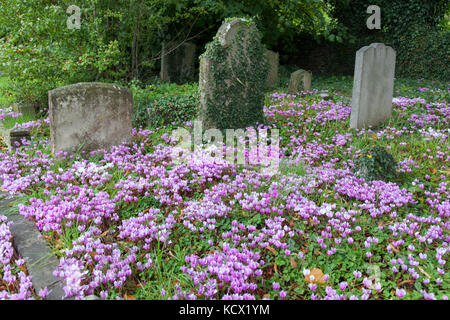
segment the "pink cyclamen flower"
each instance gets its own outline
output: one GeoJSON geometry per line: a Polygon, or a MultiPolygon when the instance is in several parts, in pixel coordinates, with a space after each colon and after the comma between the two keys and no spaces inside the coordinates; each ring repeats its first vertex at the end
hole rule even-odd
{"type": "Polygon", "coordinates": [[[47,288],[47,287],[40,289],[39,294],[38,294],[41,298],[45,299],[48,296],[49,292],[47,288]]]}
{"type": "Polygon", "coordinates": [[[273,290],[279,290],[280,288],[280,284],[278,282],[274,282],[273,285],[273,290]]]}
{"type": "Polygon", "coordinates": [[[396,289],[396,295],[398,298],[402,298],[406,295],[406,291],[403,289],[396,289]]]}
{"type": "Polygon", "coordinates": [[[381,287],[381,283],[377,282],[375,285],[375,289],[377,292],[381,291],[382,285],[381,287]]]}
{"type": "Polygon", "coordinates": [[[341,291],[344,291],[347,287],[348,286],[347,282],[344,281],[340,283],[339,286],[341,291]]]}
{"type": "Polygon", "coordinates": [[[315,291],[317,289],[317,285],[313,283],[310,283],[308,286],[311,291],[315,291]]]}
{"type": "Polygon", "coordinates": [[[281,290],[279,294],[281,299],[284,299],[286,297],[287,293],[286,292],[282,290],[282,292],[281,290]]]}

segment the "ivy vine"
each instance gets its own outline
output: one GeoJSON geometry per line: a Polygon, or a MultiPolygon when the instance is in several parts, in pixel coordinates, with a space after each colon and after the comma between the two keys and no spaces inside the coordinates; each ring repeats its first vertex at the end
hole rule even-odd
{"type": "Polygon", "coordinates": [[[220,43],[217,36],[206,46],[206,52],[201,56],[208,58],[211,62],[210,72],[213,85],[212,94],[206,97],[204,109],[206,119],[210,119],[218,129],[232,129],[245,128],[258,122],[263,124],[264,120],[263,109],[266,77],[268,73],[268,63],[265,51],[265,47],[261,42],[261,37],[252,20],[242,19],[247,30],[245,30],[240,26],[230,44],[225,49],[220,43]]]}

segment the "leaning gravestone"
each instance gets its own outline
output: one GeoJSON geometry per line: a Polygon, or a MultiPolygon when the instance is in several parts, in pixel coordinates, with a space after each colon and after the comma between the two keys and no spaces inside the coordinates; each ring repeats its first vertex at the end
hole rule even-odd
{"type": "Polygon", "coordinates": [[[180,44],[172,42],[164,43],[163,42],[161,58],[161,70],[160,72],[161,80],[180,84],[194,80],[195,74],[195,61],[196,45],[188,42],[180,44]]]}
{"type": "Polygon", "coordinates": [[[72,153],[82,150],[87,152],[103,148],[108,149],[114,145],[118,145],[131,139],[132,123],[132,94],[129,89],[113,84],[95,83],[80,83],[66,86],[49,91],[50,138],[53,153],[61,151],[72,153]]]}
{"type": "Polygon", "coordinates": [[[354,79],[352,103],[350,123],[350,127],[359,129],[368,126],[375,126],[391,117],[392,113],[392,103],[395,71],[396,53],[394,49],[381,43],[374,43],[369,46],[366,46],[357,51],[356,55],[354,79]]]}
{"type": "Polygon", "coordinates": [[[300,92],[305,91],[309,91],[311,88],[312,74],[309,72],[302,69],[299,69],[291,74],[288,90],[289,95],[290,94],[297,94],[300,92]]]}
{"type": "Polygon", "coordinates": [[[204,128],[233,129],[245,128],[258,122],[262,122],[264,118],[263,110],[265,86],[267,77],[268,66],[265,46],[261,42],[261,36],[253,21],[241,18],[235,18],[226,20],[219,29],[214,40],[206,45],[206,52],[200,57],[200,73],[199,77],[200,105],[199,119],[204,128]]]}
{"type": "Polygon", "coordinates": [[[266,50],[267,59],[268,63],[268,69],[269,67],[266,83],[266,87],[268,88],[272,88],[278,85],[278,74],[279,58],[279,54],[274,52],[270,50],[266,50]]]}

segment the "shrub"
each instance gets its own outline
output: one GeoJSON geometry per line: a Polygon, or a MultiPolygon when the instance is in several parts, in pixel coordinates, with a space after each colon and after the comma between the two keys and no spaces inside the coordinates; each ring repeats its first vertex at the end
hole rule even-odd
{"type": "Polygon", "coordinates": [[[358,158],[354,161],[354,165],[353,171],[355,175],[367,181],[377,180],[390,181],[396,178],[396,168],[397,164],[391,154],[388,153],[384,148],[377,146],[365,149],[360,153],[358,154],[358,158]]]}
{"type": "Polygon", "coordinates": [[[184,122],[192,120],[197,114],[199,101],[198,88],[197,84],[178,85],[174,84],[159,84],[155,85],[151,85],[144,89],[132,85],[134,106],[133,121],[134,127],[159,127],[170,124],[177,125],[182,125],[184,122]],[[148,110],[149,108],[152,115],[150,118],[148,110]]]}

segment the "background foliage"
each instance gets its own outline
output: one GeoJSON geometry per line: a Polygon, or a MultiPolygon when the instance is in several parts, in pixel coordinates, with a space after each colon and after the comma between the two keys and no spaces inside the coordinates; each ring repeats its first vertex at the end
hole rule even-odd
{"type": "Polygon", "coordinates": [[[162,41],[191,41],[197,44],[199,53],[204,52],[206,43],[211,41],[222,21],[228,17],[252,17],[262,34],[262,41],[270,49],[280,53],[280,63],[311,70],[316,74],[352,74],[355,50],[374,41],[382,41],[393,46],[397,51],[397,76],[448,79],[449,50],[448,1],[407,0],[401,1],[375,0],[158,0],[3,0],[0,5],[0,67],[5,75],[9,77],[15,98],[22,103],[42,108],[46,106],[47,91],[62,85],[83,81],[93,81],[116,82],[127,86],[132,79],[138,79],[147,84],[154,81],[158,76],[162,41]],[[366,26],[367,14],[366,9],[369,4],[379,5],[382,10],[382,30],[368,30],[366,26]],[[81,7],[81,30],[69,30],[65,24],[69,15],[65,11],[71,4],[81,7]]]}

